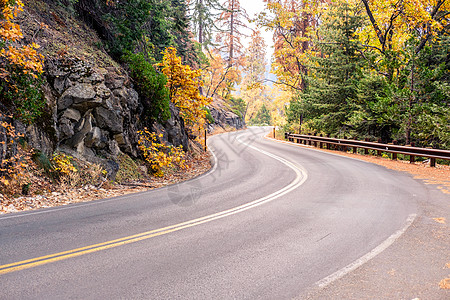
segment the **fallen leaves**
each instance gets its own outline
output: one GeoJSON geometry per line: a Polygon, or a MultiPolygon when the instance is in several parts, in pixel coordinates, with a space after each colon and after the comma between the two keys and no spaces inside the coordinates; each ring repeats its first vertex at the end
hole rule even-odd
{"type": "Polygon", "coordinates": [[[116,184],[109,187],[111,188],[101,188],[91,185],[86,185],[80,188],[76,188],[58,189],[58,185],[52,186],[41,178],[35,178],[34,184],[39,186],[36,191],[42,193],[41,195],[27,196],[9,199],[4,196],[0,193],[0,214],[31,210],[48,207],[52,207],[107,198],[145,191],[188,180],[207,172],[211,167],[208,153],[190,159],[187,163],[191,166],[188,170],[176,172],[165,176],[161,178],[152,178],[148,181],[136,182],[124,184],[116,184]]]}
{"type": "Polygon", "coordinates": [[[438,218],[434,218],[432,219],[438,223],[442,224],[446,224],[446,219],[442,217],[438,218]]]}
{"type": "Polygon", "coordinates": [[[442,289],[450,289],[450,278],[446,278],[444,279],[439,283],[439,287],[442,289]]]}

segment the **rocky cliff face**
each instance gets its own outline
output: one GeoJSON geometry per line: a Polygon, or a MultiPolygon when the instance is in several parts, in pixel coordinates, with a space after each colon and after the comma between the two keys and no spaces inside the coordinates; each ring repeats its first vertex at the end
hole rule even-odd
{"type": "Polygon", "coordinates": [[[211,108],[210,107],[211,115],[214,118],[215,124],[213,125],[218,126],[222,126],[227,125],[233,127],[237,129],[241,129],[245,127],[245,123],[244,123],[243,119],[236,114],[232,112],[219,108],[213,108],[215,107],[211,108]]]}
{"type": "Polygon", "coordinates": [[[72,59],[58,60],[48,61],[46,75],[52,89],[52,94],[56,100],[53,109],[56,124],[57,146],[62,149],[73,151],[84,157],[101,156],[105,157],[116,156],[120,150],[132,156],[137,156],[136,149],[130,145],[137,143],[137,129],[136,118],[139,113],[139,99],[138,94],[132,87],[128,77],[114,68],[98,69],[92,67],[80,60],[72,59]]]}
{"type": "MultiPolygon", "coordinates": [[[[145,126],[139,121],[146,116],[142,116],[142,105],[139,100],[139,96],[132,84],[127,74],[113,67],[101,68],[95,68],[80,60],[74,59],[66,59],[62,60],[48,60],[46,74],[50,87],[49,103],[52,103],[54,124],[56,136],[56,145],[58,149],[89,161],[103,164],[112,175],[118,167],[114,162],[121,151],[132,157],[138,157],[137,145],[138,137],[137,132],[145,126]]],[[[188,139],[183,123],[176,108],[171,106],[171,118],[162,124],[153,124],[153,130],[163,134],[163,139],[176,146],[181,145],[187,150],[188,146],[188,139]]]]}

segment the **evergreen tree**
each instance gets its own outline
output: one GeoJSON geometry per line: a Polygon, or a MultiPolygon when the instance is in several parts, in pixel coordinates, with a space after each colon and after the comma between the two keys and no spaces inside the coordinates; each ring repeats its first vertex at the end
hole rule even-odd
{"type": "Polygon", "coordinates": [[[272,123],[272,119],[269,111],[265,104],[263,104],[258,111],[256,115],[250,122],[253,125],[271,125],[272,123]]]}
{"type": "MultiPolygon", "coordinates": [[[[306,112],[305,120],[309,120],[311,126],[326,133],[334,133],[348,130],[350,116],[358,102],[358,82],[361,78],[361,72],[364,62],[360,53],[361,49],[356,39],[357,32],[362,24],[362,18],[345,2],[341,1],[338,6],[332,6],[329,15],[324,19],[324,23],[320,30],[321,39],[317,43],[321,55],[311,58],[312,62],[307,80],[307,88],[299,94],[300,106],[296,107],[296,113],[306,112]]],[[[289,113],[293,119],[301,120],[301,115],[293,115],[292,107],[289,113]]]]}
{"type": "Polygon", "coordinates": [[[216,24],[216,21],[220,14],[222,13],[223,9],[218,0],[193,0],[190,4],[190,17],[192,22],[194,34],[202,48],[208,48],[208,46],[213,45],[213,35],[214,31],[221,31],[216,24]]]}
{"type": "Polygon", "coordinates": [[[411,106],[413,122],[411,122],[411,140],[416,142],[419,146],[434,147],[446,149],[450,149],[450,39],[447,35],[434,40],[431,46],[426,46],[420,54],[415,62],[416,76],[408,79],[413,80],[411,85],[413,86],[416,100],[411,106]]]}
{"type": "Polygon", "coordinates": [[[192,34],[189,30],[189,18],[187,14],[187,5],[185,0],[171,0],[171,31],[174,37],[174,46],[176,46],[177,52],[181,57],[184,63],[190,65],[190,66],[197,65],[199,61],[196,52],[192,39],[193,38],[192,34]]]}

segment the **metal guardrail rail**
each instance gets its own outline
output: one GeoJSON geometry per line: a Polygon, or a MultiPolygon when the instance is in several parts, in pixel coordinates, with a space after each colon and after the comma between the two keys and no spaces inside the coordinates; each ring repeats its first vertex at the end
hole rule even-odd
{"type": "Polygon", "coordinates": [[[375,150],[377,156],[381,156],[383,152],[392,153],[392,159],[397,159],[397,154],[410,155],[410,163],[414,162],[416,157],[425,157],[430,159],[430,166],[435,167],[436,163],[436,159],[450,160],[450,150],[446,150],[416,147],[410,146],[402,146],[394,144],[385,144],[376,142],[362,141],[346,139],[341,139],[318,136],[285,133],[285,138],[291,142],[303,143],[303,144],[317,147],[330,149],[332,144],[336,149],[336,147],[343,151],[348,151],[348,148],[352,148],[353,153],[356,153],[358,148],[365,149],[365,155],[369,154],[369,150],[375,150]]]}

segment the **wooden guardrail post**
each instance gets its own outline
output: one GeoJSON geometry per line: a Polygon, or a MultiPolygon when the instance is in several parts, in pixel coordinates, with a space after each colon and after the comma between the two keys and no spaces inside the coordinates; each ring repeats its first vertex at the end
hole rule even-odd
{"type": "MultiPolygon", "coordinates": [[[[377,156],[382,156],[382,151],[381,150],[377,150],[377,156]]],[[[380,143],[381,143],[381,139],[378,139],[377,142],[380,143]]]]}
{"type": "MultiPolygon", "coordinates": [[[[392,160],[397,160],[397,153],[392,153],[392,160]]],[[[396,140],[394,140],[392,141],[393,145],[398,145],[398,141],[396,140]]]]}
{"type": "Polygon", "coordinates": [[[434,158],[430,158],[430,167],[436,167],[436,159],[434,158]]]}
{"type": "MultiPolygon", "coordinates": [[[[319,148],[322,149],[323,147],[323,143],[321,140],[319,143],[319,148]]],[[[322,133],[321,135],[320,133],[320,137],[323,137],[322,133]]]]}
{"type": "MultiPolygon", "coordinates": [[[[415,156],[414,155],[410,155],[410,163],[414,163],[415,161],[415,156]]],[[[410,146],[413,147],[415,146],[415,143],[413,142],[412,141],[410,146]]]]}
{"type": "Polygon", "coordinates": [[[207,149],[207,129],[205,129],[204,132],[204,150],[206,153],[207,149]]]}
{"type": "MultiPolygon", "coordinates": [[[[367,155],[369,154],[369,149],[365,148],[364,149],[364,154],[367,155]]],[[[370,140],[367,138],[365,138],[365,141],[367,142],[370,140]]]]}
{"type": "MultiPolygon", "coordinates": [[[[343,146],[343,150],[341,151],[345,152],[348,152],[348,146],[343,146]]],[[[344,134],[344,139],[348,139],[347,138],[344,134]]]]}

